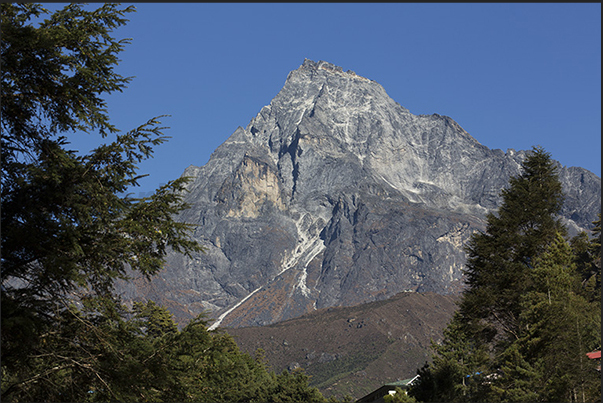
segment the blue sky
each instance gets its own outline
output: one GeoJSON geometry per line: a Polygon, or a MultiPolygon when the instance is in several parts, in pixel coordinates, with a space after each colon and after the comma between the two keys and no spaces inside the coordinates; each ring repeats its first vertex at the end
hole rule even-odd
{"type": "MultiPolygon", "coordinates": [[[[493,148],[522,150],[539,144],[565,166],[581,166],[601,176],[601,3],[595,3],[175,3],[134,3],[138,11],[127,15],[131,22],[113,32],[116,38],[133,38],[121,55],[120,74],[135,77],[126,91],[107,97],[112,122],[125,132],[158,115],[169,114],[163,121],[171,140],[157,148],[154,158],[140,165],[141,172],[149,174],[133,192],[138,195],[180,176],[188,165],[204,165],[212,152],[240,126],[244,127],[281,89],[289,72],[299,67],[305,59],[324,60],[380,83],[391,97],[414,114],[437,114],[450,116],[483,145],[493,148]]],[[[100,142],[98,135],[74,135],[73,147],[86,152],[100,142]]],[[[52,10],[62,5],[42,3],[52,10]]]]}

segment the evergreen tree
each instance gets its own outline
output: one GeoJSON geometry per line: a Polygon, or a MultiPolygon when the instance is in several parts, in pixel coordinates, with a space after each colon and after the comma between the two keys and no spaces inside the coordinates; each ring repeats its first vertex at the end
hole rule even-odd
{"type": "Polygon", "coordinates": [[[562,187],[557,175],[557,169],[549,154],[539,147],[534,147],[532,153],[523,161],[521,174],[509,179],[509,186],[501,192],[502,202],[497,215],[492,213],[488,214],[486,232],[474,234],[466,247],[468,257],[466,265],[465,276],[467,287],[460,304],[461,316],[470,323],[476,337],[495,348],[497,343],[504,343],[519,337],[518,317],[521,311],[520,298],[531,286],[531,272],[534,266],[534,261],[547,247],[558,233],[565,235],[566,230],[557,215],[562,207],[563,198],[562,187]]]}
{"type": "Polygon", "coordinates": [[[307,385],[309,378],[302,372],[290,373],[286,371],[277,376],[274,372],[270,371],[260,356],[253,358],[249,355],[241,352],[231,336],[217,331],[207,331],[207,321],[201,315],[173,337],[166,338],[167,333],[160,337],[161,346],[154,350],[165,351],[169,358],[165,364],[170,382],[164,382],[159,395],[162,401],[225,402],[324,402],[325,400],[318,390],[307,385]]]}
{"type": "Polygon", "coordinates": [[[440,344],[431,343],[434,353],[432,365],[427,364],[418,371],[419,377],[408,393],[418,401],[423,402],[441,401],[452,402],[476,401],[484,400],[485,392],[482,383],[483,376],[487,373],[488,356],[486,350],[480,347],[469,337],[464,328],[461,316],[456,312],[444,332],[444,338],[440,344]]]}
{"type": "Polygon", "coordinates": [[[318,403],[326,401],[317,388],[308,386],[309,378],[301,369],[297,369],[292,372],[286,371],[286,370],[276,377],[275,385],[272,387],[269,393],[269,401],[277,403],[296,402],[318,403]]]}
{"type": "Polygon", "coordinates": [[[601,213],[599,213],[597,220],[593,221],[592,236],[591,240],[586,233],[582,232],[571,240],[571,244],[575,257],[575,263],[580,276],[584,295],[591,301],[596,301],[601,299],[601,213]]]}
{"type": "Polygon", "coordinates": [[[595,252],[597,241],[600,249],[600,228],[591,244],[584,239],[585,235],[575,238],[572,249],[565,240],[566,230],[557,217],[563,197],[555,166],[549,155],[541,148],[535,147],[523,162],[521,174],[510,179],[508,188],[502,191],[502,203],[497,215],[489,213],[486,232],[474,234],[466,247],[468,257],[465,271],[467,287],[461,298],[458,311],[447,327],[442,345],[434,345],[434,362],[419,370],[421,378],[410,394],[423,401],[584,401],[596,397],[594,384],[598,382],[591,363],[586,362],[586,352],[600,346],[600,300],[595,298],[597,263],[600,271],[600,252],[595,252]]]}
{"type": "Polygon", "coordinates": [[[123,194],[138,183],[137,163],[152,156],[153,147],[167,141],[157,117],[123,135],[110,123],[103,96],[124,89],[129,80],[116,73],[117,56],[127,42],[113,39],[112,30],[126,23],[125,14],[134,11],[133,7],[120,8],[119,4],[105,4],[92,11],[86,11],[83,5],[69,4],[34,27],[30,20],[48,13],[40,4],[1,4],[2,113],[1,119],[2,195],[1,220],[2,224],[1,289],[2,319],[2,400],[28,399],[33,396],[40,400],[79,400],[83,396],[70,394],[65,388],[88,390],[83,384],[91,384],[93,379],[105,382],[97,366],[114,346],[115,329],[119,328],[121,309],[113,294],[113,281],[118,278],[126,279],[127,267],[151,277],[161,268],[168,248],[188,254],[200,251],[200,247],[188,238],[189,225],[174,221],[174,215],[188,206],[181,201],[186,178],[170,182],[147,198],[135,199],[123,194]],[[103,137],[113,133],[117,139],[83,156],[70,149],[65,135],[70,132],[97,132],[103,137]]]}
{"type": "Polygon", "coordinates": [[[146,303],[136,302],[133,304],[134,320],[138,320],[141,321],[140,327],[144,327],[144,334],[148,337],[152,338],[159,337],[164,335],[177,333],[178,329],[173,320],[173,316],[166,308],[156,305],[154,301],[149,301],[146,303]]]}
{"type": "Polygon", "coordinates": [[[586,353],[599,346],[601,324],[600,303],[590,302],[580,293],[580,279],[575,270],[574,258],[570,246],[559,234],[547,251],[537,259],[533,275],[534,288],[522,297],[522,312],[520,316],[521,328],[525,329],[521,338],[515,341],[503,352],[502,365],[494,389],[503,401],[593,401],[595,397],[592,392],[599,384],[600,380],[596,373],[593,362],[587,359],[586,353]]]}
{"type": "Polygon", "coordinates": [[[138,322],[128,322],[123,319],[124,315],[107,311],[115,306],[110,304],[101,305],[99,298],[84,299],[82,309],[73,305],[57,313],[54,320],[39,337],[39,342],[21,358],[16,365],[10,367],[3,365],[3,401],[64,401],[68,402],[103,401],[147,401],[156,399],[171,379],[166,368],[167,357],[157,340],[141,337],[143,329],[137,326],[138,322]]]}

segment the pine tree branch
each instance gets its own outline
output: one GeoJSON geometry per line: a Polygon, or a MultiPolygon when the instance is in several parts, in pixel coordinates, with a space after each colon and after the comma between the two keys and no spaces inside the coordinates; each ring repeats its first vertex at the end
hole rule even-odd
{"type": "Polygon", "coordinates": [[[59,371],[71,367],[71,365],[65,365],[61,366],[56,366],[40,374],[35,375],[23,381],[18,382],[12,385],[4,391],[1,395],[3,401],[5,397],[8,396],[12,389],[16,388],[20,386],[24,386],[37,380],[45,377],[49,375],[54,372],[59,371]]]}

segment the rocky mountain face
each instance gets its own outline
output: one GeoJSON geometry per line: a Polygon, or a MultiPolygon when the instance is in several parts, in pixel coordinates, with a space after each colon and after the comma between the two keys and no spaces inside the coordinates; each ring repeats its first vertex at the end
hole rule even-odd
{"type": "MultiPolygon", "coordinates": [[[[454,294],[462,289],[462,270],[465,260],[463,246],[473,232],[485,229],[485,213],[495,211],[500,202],[499,194],[511,175],[517,175],[527,151],[489,149],[478,142],[449,117],[437,115],[414,115],[390,98],[380,84],[325,62],[307,61],[290,73],[280,93],[244,128],[240,127],[213,153],[206,166],[189,166],[182,175],[192,177],[185,199],[192,206],[178,218],[196,226],[193,235],[207,250],[191,259],[175,254],[169,256],[166,268],[150,283],[141,279],[119,286],[125,300],[152,298],[168,306],[181,322],[207,310],[215,320],[213,326],[235,327],[270,324],[326,307],[347,306],[384,299],[403,291],[454,294]]],[[[562,214],[571,232],[589,228],[601,207],[601,179],[583,168],[559,166],[560,178],[567,196],[562,214]]]]}

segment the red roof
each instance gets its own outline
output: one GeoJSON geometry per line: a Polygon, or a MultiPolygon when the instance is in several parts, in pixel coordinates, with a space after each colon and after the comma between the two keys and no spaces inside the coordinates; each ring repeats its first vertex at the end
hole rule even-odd
{"type": "Polygon", "coordinates": [[[601,350],[597,350],[599,351],[595,351],[585,354],[591,359],[601,359],[601,350]]]}

